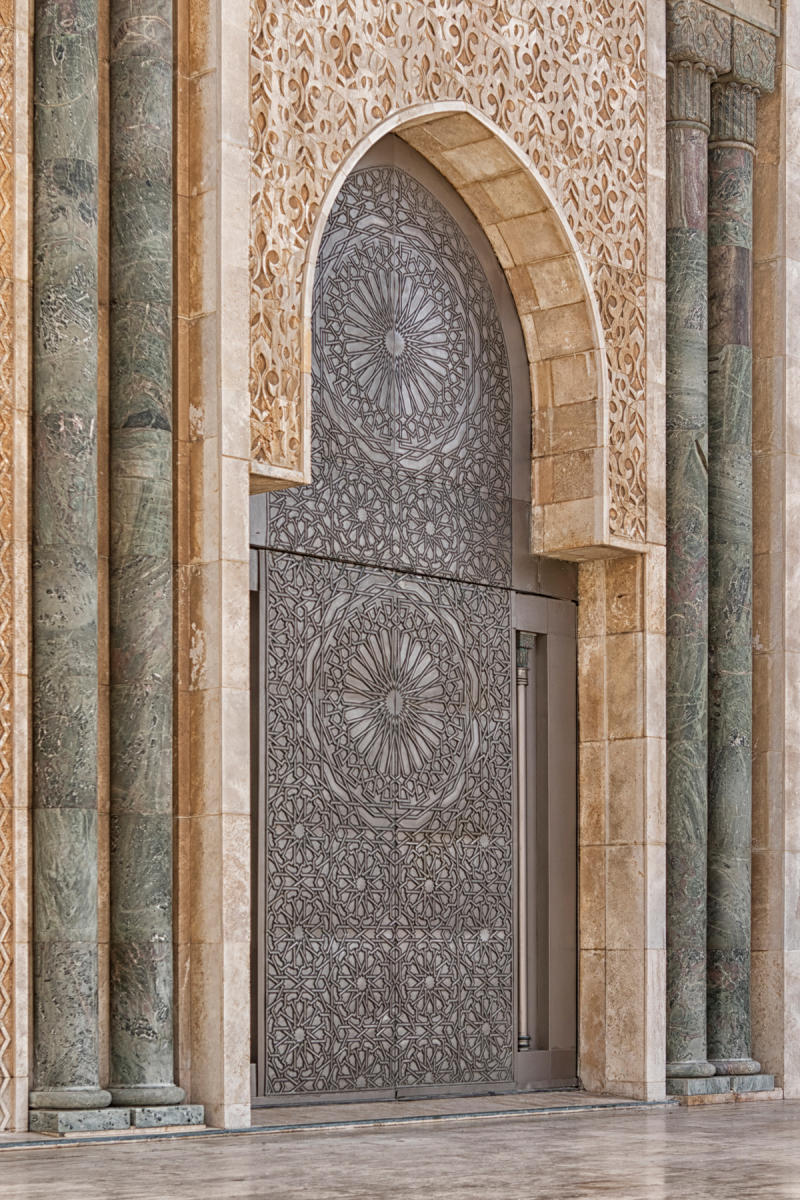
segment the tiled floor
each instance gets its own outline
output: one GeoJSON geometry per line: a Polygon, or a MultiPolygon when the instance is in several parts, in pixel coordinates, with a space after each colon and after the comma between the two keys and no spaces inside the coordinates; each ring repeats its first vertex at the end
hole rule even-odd
{"type": "Polygon", "coordinates": [[[766,1102],[693,1109],[674,1107],[567,1112],[563,1115],[428,1123],[343,1130],[226,1135],[184,1140],[74,1146],[12,1151],[0,1157],[0,1196],[5,1200],[106,1200],[144,1200],[371,1200],[583,1200],[586,1196],[618,1200],[755,1200],[800,1200],[800,1102],[766,1102]]]}

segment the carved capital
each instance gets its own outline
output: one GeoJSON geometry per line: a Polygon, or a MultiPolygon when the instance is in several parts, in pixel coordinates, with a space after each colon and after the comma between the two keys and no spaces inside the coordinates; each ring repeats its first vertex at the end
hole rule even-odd
{"type": "Polygon", "coordinates": [[[777,41],[772,34],[740,20],[734,20],[732,34],[731,78],[737,82],[754,88],[761,92],[771,92],[774,87],[777,41]]]}
{"type": "Polygon", "coordinates": [[[715,77],[715,71],[704,63],[687,61],[667,63],[667,122],[680,122],[699,125],[708,130],[710,126],[710,103],[711,85],[715,77]]]}
{"type": "Polygon", "coordinates": [[[711,142],[740,142],[754,147],[756,139],[756,104],[759,90],[749,85],[729,80],[714,85],[711,89],[711,123],[710,138],[711,142]]]}
{"type": "Polygon", "coordinates": [[[709,68],[717,75],[726,74],[731,70],[731,31],[732,21],[730,16],[698,0],[667,0],[667,56],[670,63],[697,63],[709,68]]]}

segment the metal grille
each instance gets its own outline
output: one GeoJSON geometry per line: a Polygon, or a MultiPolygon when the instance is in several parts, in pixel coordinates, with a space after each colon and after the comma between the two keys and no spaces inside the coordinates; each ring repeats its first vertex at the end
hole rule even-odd
{"type": "Polygon", "coordinates": [[[510,384],[505,346],[489,286],[469,245],[446,211],[413,178],[393,168],[371,168],[353,175],[336,202],[324,236],[314,309],[315,485],[270,497],[266,561],[265,1050],[264,1078],[267,1094],[289,1094],[508,1081],[511,1077],[513,1008],[512,779],[510,712],[510,384]]]}

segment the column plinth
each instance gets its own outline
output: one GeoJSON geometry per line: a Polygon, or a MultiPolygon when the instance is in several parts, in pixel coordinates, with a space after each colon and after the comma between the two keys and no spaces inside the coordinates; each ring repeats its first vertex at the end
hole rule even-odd
{"type": "Polygon", "coordinates": [[[668,63],[667,184],[667,875],[667,1078],[704,1078],[715,1074],[706,1051],[707,681],[708,557],[707,166],[710,90],[715,71],[705,63],[682,61],[668,63]]]}
{"type": "Polygon", "coordinates": [[[720,1075],[758,1074],[761,1066],[751,1058],[750,1013],[752,679],[752,283],[753,171],[757,89],[733,81],[713,86],[709,158],[709,537],[710,543],[709,652],[708,1037],[709,1057],[720,1075]]]}

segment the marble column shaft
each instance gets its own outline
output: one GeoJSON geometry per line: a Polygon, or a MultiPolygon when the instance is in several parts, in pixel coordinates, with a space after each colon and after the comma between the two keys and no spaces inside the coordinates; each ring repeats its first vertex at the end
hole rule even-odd
{"type": "Polygon", "coordinates": [[[707,700],[708,521],[707,430],[707,165],[710,86],[715,73],[701,62],[668,63],[667,184],[667,855],[667,1076],[707,1076],[715,1073],[706,1056],[707,700]]]}
{"type": "Polygon", "coordinates": [[[757,93],[754,88],[732,81],[713,86],[709,170],[709,833],[708,862],[708,1050],[719,1074],[757,1073],[760,1065],[751,1059],[750,1010],[752,670],[752,260],[753,168],[757,93]]]}
{"type": "Polygon", "coordinates": [[[172,530],[172,88],[173,54],[172,0],[110,0],[110,165],[111,185],[110,274],[110,511],[111,941],[111,1092],[115,1104],[158,1105],[180,1103],[184,1093],[174,1085],[173,1017],[172,694],[173,651],[172,530]]]}
{"type": "Polygon", "coordinates": [[[33,715],[33,1075],[32,1108],[100,1108],[110,1103],[110,1094],[99,1087],[98,988],[98,833],[97,800],[98,743],[97,586],[98,129],[97,0],[75,0],[69,5],[36,0],[34,58],[33,350],[33,499],[32,503],[33,715]]]}

